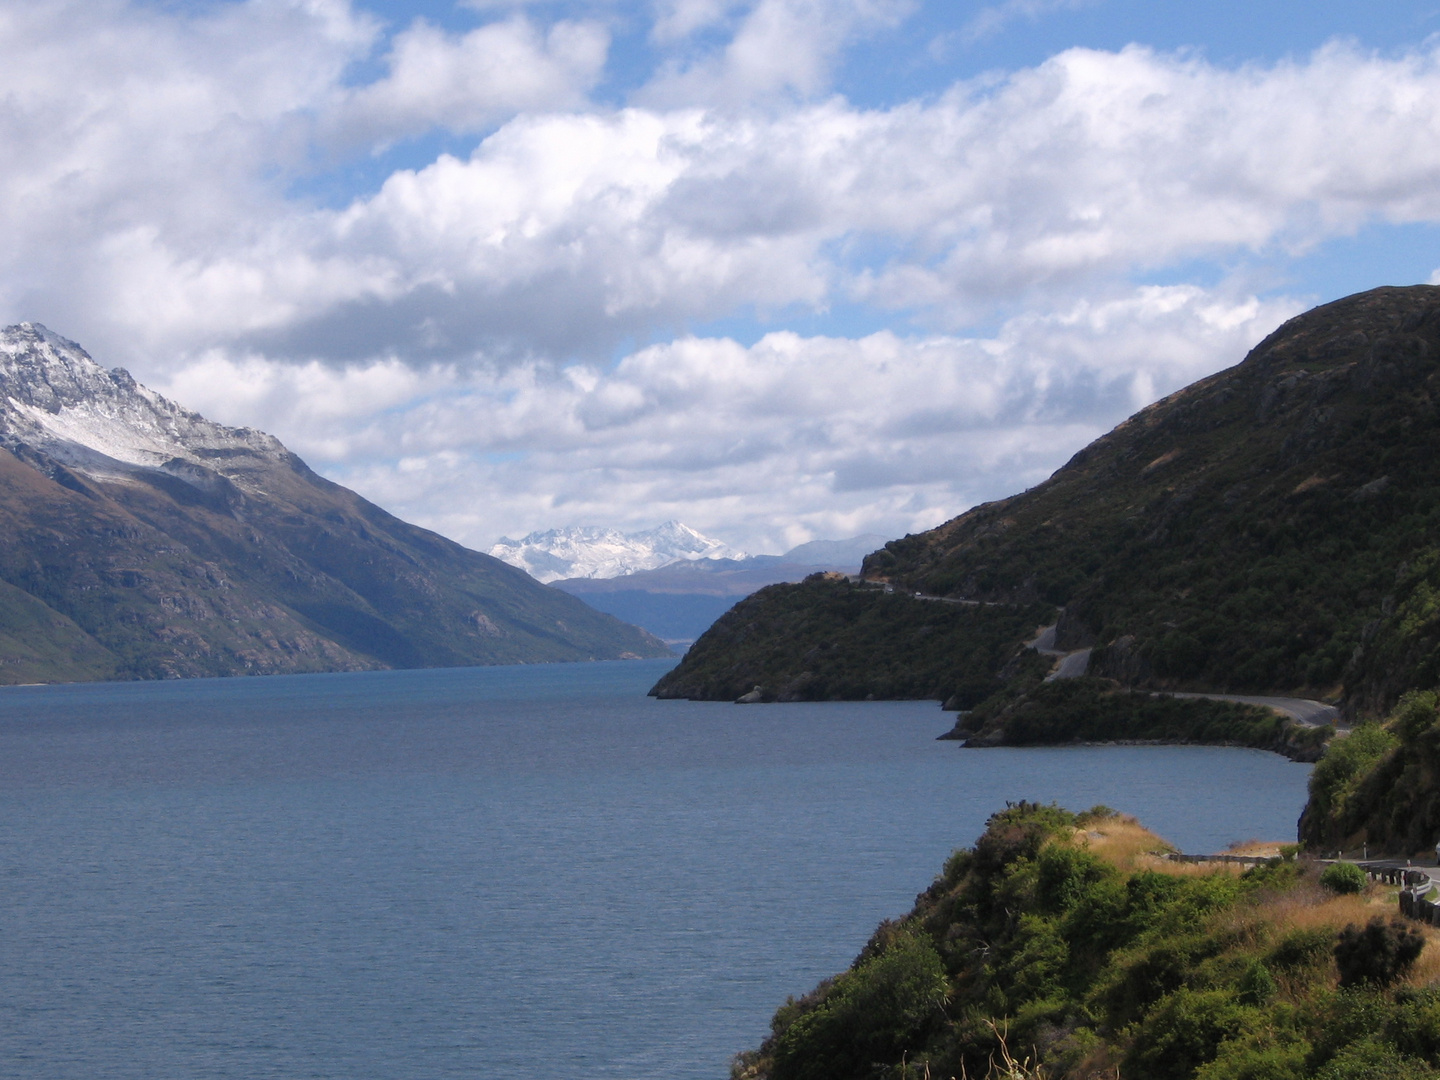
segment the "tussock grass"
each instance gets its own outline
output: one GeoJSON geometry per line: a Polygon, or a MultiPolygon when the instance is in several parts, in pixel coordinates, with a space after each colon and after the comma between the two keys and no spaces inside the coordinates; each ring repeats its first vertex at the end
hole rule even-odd
{"type": "Polygon", "coordinates": [[[1175,850],[1173,846],[1143,826],[1133,816],[1118,814],[1073,830],[1073,839],[1077,845],[1088,848],[1091,852],[1122,871],[1132,871],[1141,867],[1150,868],[1151,863],[1162,863],[1167,866],[1176,865],[1163,858],[1163,854],[1175,850]]]}
{"type": "Polygon", "coordinates": [[[1264,841],[1252,838],[1244,841],[1237,841],[1227,846],[1225,853],[1239,856],[1269,858],[1276,858],[1281,856],[1283,848],[1292,845],[1279,841],[1264,841]]]}

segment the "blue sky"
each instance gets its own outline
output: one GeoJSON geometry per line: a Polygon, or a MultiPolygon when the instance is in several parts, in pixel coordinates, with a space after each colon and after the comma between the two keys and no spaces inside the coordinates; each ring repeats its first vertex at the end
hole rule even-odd
{"type": "Polygon", "coordinates": [[[270,429],[324,472],[403,515],[473,545],[565,524],[645,528],[674,517],[742,549],[774,552],[813,538],[913,531],[1039,481],[1084,443],[1152,399],[1231,363],[1287,316],[1362,288],[1431,281],[1440,261],[1440,5],[1025,0],[964,4],[895,0],[592,0],[586,3],[270,1],[0,3],[0,318],[40,321],[215,420],[270,429]]]}

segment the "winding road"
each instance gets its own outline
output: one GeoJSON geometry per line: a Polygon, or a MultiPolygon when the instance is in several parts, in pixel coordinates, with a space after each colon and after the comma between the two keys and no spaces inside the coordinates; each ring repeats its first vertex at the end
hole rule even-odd
{"type": "Polygon", "coordinates": [[[1309,699],[1271,696],[1183,692],[1176,692],[1166,695],[1179,698],[1205,698],[1250,704],[1268,707],[1285,715],[1303,726],[1313,727],[1339,723],[1341,714],[1337,707],[1309,699]]]}
{"type": "MultiPolygon", "coordinates": [[[[1341,715],[1337,707],[1309,699],[1276,696],[1194,692],[1159,692],[1167,696],[1182,698],[1201,698],[1249,704],[1271,708],[1306,728],[1340,723],[1341,715]]],[[[1055,648],[1055,635],[1056,627],[1052,625],[1043,629],[1028,645],[1042,655],[1059,658],[1059,662],[1045,681],[1081,677],[1087,673],[1092,650],[1088,648],[1077,650],[1063,650],[1055,648]]]]}

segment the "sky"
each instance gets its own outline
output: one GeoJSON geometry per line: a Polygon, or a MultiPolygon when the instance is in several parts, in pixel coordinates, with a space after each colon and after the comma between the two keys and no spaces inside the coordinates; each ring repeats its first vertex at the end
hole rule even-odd
{"type": "Polygon", "coordinates": [[[319,471],[404,517],[475,547],[553,526],[598,525],[637,531],[674,518],[748,552],[778,552],[811,539],[914,532],[1040,482],[1086,443],[1151,401],[1232,363],[1289,316],[1374,285],[1440,283],[1440,2],[1110,0],[285,0],[0,2],[0,321],[38,321],[212,420],[271,431],[319,471]]]}

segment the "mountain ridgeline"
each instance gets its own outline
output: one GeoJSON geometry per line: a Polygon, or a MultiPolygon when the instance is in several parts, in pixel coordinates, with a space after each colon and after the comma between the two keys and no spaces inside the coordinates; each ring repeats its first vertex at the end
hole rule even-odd
{"type": "Polygon", "coordinates": [[[77,345],[34,323],[0,331],[0,683],[209,676],[578,660],[669,655],[659,640],[537,582],[521,571],[400,520],[314,472],[275,439],[258,431],[216,425],[139,385],[122,368],[106,372],[77,345]]]}
{"type": "Polygon", "coordinates": [[[1013,675],[1025,640],[1044,622],[1058,619],[1056,644],[1061,649],[1095,646],[1089,673],[1141,688],[1342,696],[1352,714],[1383,714],[1405,690],[1440,677],[1440,287],[1381,288],[1317,308],[1282,325],[1235,367],[1208,377],[1144,409],[1075,455],[1045,483],[1013,497],[979,506],[935,529],[891,542],[865,559],[861,583],[819,579],[763,590],[725,615],[653,692],[661,696],[726,698],[759,685],[767,697],[805,698],[891,696],[937,697],[965,709],[1013,675]],[[857,612],[893,608],[882,620],[835,615],[841,596],[857,612]],[[926,642],[907,667],[900,641],[926,642]],[[983,661],[977,670],[974,641],[983,639],[983,661]]]}

